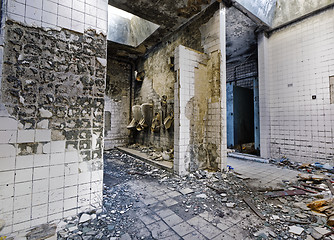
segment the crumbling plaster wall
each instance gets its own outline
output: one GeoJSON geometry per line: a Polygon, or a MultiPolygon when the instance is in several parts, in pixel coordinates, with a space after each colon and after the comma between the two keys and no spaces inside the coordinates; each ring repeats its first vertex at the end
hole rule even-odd
{"type": "Polygon", "coordinates": [[[201,27],[201,39],[205,52],[201,53],[183,46],[179,46],[175,51],[175,69],[177,72],[177,81],[174,86],[175,106],[175,127],[174,144],[175,148],[174,161],[174,171],[180,175],[183,175],[198,169],[209,168],[216,170],[222,168],[226,151],[226,129],[221,128],[225,125],[225,114],[226,108],[225,97],[226,87],[222,64],[225,58],[221,57],[221,46],[225,46],[225,41],[220,41],[222,36],[226,36],[221,31],[225,28],[225,9],[217,11],[209,21],[201,27]]]}
{"type": "Polygon", "coordinates": [[[132,67],[130,63],[123,62],[115,60],[109,58],[107,66],[106,92],[105,97],[105,134],[104,143],[106,150],[117,146],[121,146],[126,145],[129,141],[129,135],[130,133],[127,127],[130,117],[131,94],[132,88],[131,89],[132,79],[132,67]]]}
{"type": "MultiPolygon", "coordinates": [[[[136,82],[135,87],[135,100],[134,104],[141,104],[147,102],[154,102],[153,112],[161,112],[161,98],[163,95],[167,96],[168,106],[168,112],[173,111],[174,103],[174,84],[176,81],[176,75],[174,71],[174,67],[170,64],[170,58],[174,56],[174,51],[179,45],[183,45],[198,51],[203,52],[207,49],[213,49],[219,44],[219,40],[218,36],[214,35],[210,37],[207,36],[207,44],[203,38],[206,33],[202,33],[204,28],[202,26],[212,20],[213,17],[217,11],[217,8],[213,8],[208,13],[190,24],[184,27],[171,36],[170,38],[159,45],[150,53],[138,63],[138,71],[145,70],[145,77],[143,82],[136,82]]],[[[152,133],[149,131],[142,131],[136,135],[135,140],[137,142],[145,145],[168,149],[173,148],[174,142],[174,132],[172,128],[168,130],[161,128],[161,131],[157,133],[152,133]]],[[[212,24],[207,24],[209,30],[212,24]]],[[[208,34],[213,32],[207,31],[208,34]]],[[[214,26],[218,27],[216,23],[214,26]]]]}
{"type": "Polygon", "coordinates": [[[0,120],[0,219],[5,220],[5,227],[0,234],[7,234],[66,217],[93,207],[100,207],[102,202],[103,152],[104,97],[106,64],[106,51],[107,1],[103,0],[82,2],[78,0],[66,1],[20,1],[8,0],[4,11],[6,22],[4,29],[5,34],[1,86],[0,120]]]}
{"type": "Polygon", "coordinates": [[[334,164],[333,158],[334,152],[334,111],[333,104],[330,104],[329,77],[334,75],[334,50],[333,46],[334,32],[334,12],[333,8],[273,33],[268,39],[262,35],[259,39],[259,74],[261,138],[261,154],[265,157],[273,157],[277,158],[285,156],[293,161],[306,163],[319,162],[334,164]]]}

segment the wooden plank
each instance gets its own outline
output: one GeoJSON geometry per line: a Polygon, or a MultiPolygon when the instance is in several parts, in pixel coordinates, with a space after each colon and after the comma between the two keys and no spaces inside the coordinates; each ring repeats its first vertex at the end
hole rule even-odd
{"type": "Polygon", "coordinates": [[[293,186],[293,187],[307,192],[314,193],[319,193],[311,190],[310,190],[297,186],[293,186]]]}
{"type": "Polygon", "coordinates": [[[310,222],[306,222],[295,220],[285,220],[285,222],[287,222],[295,224],[306,224],[304,225],[309,224],[310,224],[310,222]]]}
{"type": "Polygon", "coordinates": [[[330,180],[326,180],[326,183],[330,190],[332,194],[333,196],[334,194],[334,189],[332,184],[330,180]]]}
{"type": "Polygon", "coordinates": [[[304,183],[300,184],[305,187],[306,187],[320,191],[325,191],[326,189],[314,186],[309,185],[304,183]]]}
{"type": "Polygon", "coordinates": [[[271,197],[279,197],[288,196],[301,195],[305,195],[306,193],[305,191],[297,189],[298,190],[290,190],[274,192],[269,192],[265,194],[266,196],[271,197]]]}
{"type": "Polygon", "coordinates": [[[219,189],[211,185],[207,184],[206,186],[211,189],[215,191],[219,194],[226,192],[225,191],[221,189],[219,189]]]}
{"type": "Polygon", "coordinates": [[[243,199],[246,204],[253,210],[255,214],[263,220],[267,219],[263,216],[263,215],[255,206],[251,201],[250,199],[245,198],[243,199]]]}

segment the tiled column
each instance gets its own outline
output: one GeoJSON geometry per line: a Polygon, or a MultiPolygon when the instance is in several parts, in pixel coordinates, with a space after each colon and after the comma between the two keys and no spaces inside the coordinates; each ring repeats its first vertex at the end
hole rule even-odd
{"type": "Polygon", "coordinates": [[[268,84],[269,84],[268,73],[268,40],[263,34],[258,35],[258,57],[259,79],[259,95],[260,129],[260,149],[261,157],[268,158],[270,157],[270,102],[268,84]]]}
{"type": "Polygon", "coordinates": [[[227,164],[227,132],[226,109],[226,13],[224,4],[220,3],[220,13],[219,11],[220,18],[220,22],[219,20],[220,26],[220,44],[221,58],[220,79],[221,77],[220,86],[220,96],[221,100],[220,103],[221,125],[220,129],[221,135],[221,144],[220,148],[221,162],[220,166],[221,170],[226,170],[227,164]]]}
{"type": "Polygon", "coordinates": [[[194,75],[192,63],[192,56],[191,52],[184,46],[180,45],[175,51],[175,63],[177,71],[177,81],[175,85],[175,99],[174,110],[175,114],[174,135],[174,149],[175,153],[174,158],[174,172],[179,175],[184,175],[188,173],[189,169],[190,155],[189,151],[190,137],[190,120],[186,116],[186,108],[189,101],[194,95],[194,75]]]}

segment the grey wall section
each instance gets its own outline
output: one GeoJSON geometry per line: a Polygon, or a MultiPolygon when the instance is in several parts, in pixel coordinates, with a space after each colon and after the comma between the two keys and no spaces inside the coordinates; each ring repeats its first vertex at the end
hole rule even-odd
{"type": "Polygon", "coordinates": [[[281,25],[291,21],[322,8],[334,3],[334,0],[293,0],[295,1],[287,0],[277,0],[277,4],[274,18],[272,22],[271,27],[274,28],[281,25]]]}
{"type": "Polygon", "coordinates": [[[105,99],[105,111],[106,115],[105,124],[106,127],[105,132],[105,148],[108,149],[118,146],[126,145],[129,141],[129,136],[130,132],[127,128],[128,123],[130,118],[131,92],[131,86],[132,68],[131,64],[118,61],[112,59],[108,59],[107,68],[106,92],[105,99]]]}
{"type": "Polygon", "coordinates": [[[230,63],[239,61],[238,65],[239,64],[247,59],[252,54],[256,53],[257,45],[257,40],[254,32],[258,25],[234,7],[230,8],[226,9],[226,55],[227,63],[230,63]]]}
{"type": "Polygon", "coordinates": [[[271,0],[255,0],[251,1],[245,0],[236,0],[237,4],[243,9],[249,12],[258,19],[268,26],[272,28],[278,27],[305,15],[313,12],[324,7],[334,4],[334,0],[271,0]]]}
{"type": "Polygon", "coordinates": [[[269,26],[271,26],[274,15],[274,12],[276,8],[276,4],[277,0],[255,0],[251,1],[247,0],[236,0],[236,2],[240,4],[244,8],[248,11],[250,12],[264,23],[268,25],[269,26]]]}

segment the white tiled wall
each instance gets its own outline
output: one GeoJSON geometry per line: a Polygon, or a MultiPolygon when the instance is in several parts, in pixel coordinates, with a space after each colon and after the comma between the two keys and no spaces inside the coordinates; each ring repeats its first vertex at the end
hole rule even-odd
{"type": "Polygon", "coordinates": [[[334,113],[334,105],[330,103],[329,77],[334,75],[334,10],[330,9],[325,12],[311,17],[294,25],[276,32],[269,39],[261,38],[259,52],[260,76],[261,150],[265,156],[278,157],[286,156],[294,161],[307,162],[328,162],[334,165],[334,143],[333,139],[334,113]],[[270,146],[262,145],[267,139],[270,146]],[[261,67],[266,69],[261,77],[261,67]],[[312,99],[313,95],[317,99],[312,99]]]}
{"type": "MultiPolygon", "coordinates": [[[[82,160],[78,151],[70,148],[65,148],[65,141],[51,141],[51,132],[48,128],[48,120],[38,124],[38,128],[34,130],[26,130],[13,118],[8,113],[0,101],[0,219],[5,219],[6,227],[1,231],[0,235],[26,229],[37,225],[77,214],[77,213],[91,207],[98,207],[102,200],[102,186],[103,170],[95,171],[88,170],[87,163],[82,160]],[[20,143],[30,143],[39,142],[38,154],[32,155],[21,155],[15,144],[20,143]]],[[[106,33],[107,21],[107,0],[8,0],[7,11],[7,18],[29,25],[39,27],[46,27],[54,29],[65,28],[80,32],[89,28],[106,33]]],[[[2,69],[2,46],[0,46],[0,70],[2,69]]],[[[1,81],[2,71],[0,71],[0,89],[1,89],[1,81]]]]}
{"type": "Polygon", "coordinates": [[[8,0],[7,14],[8,18],[19,22],[38,27],[53,28],[51,29],[60,28],[65,28],[79,32],[83,32],[87,29],[95,29],[99,32],[107,33],[107,0],[32,0],[8,0]]]}

